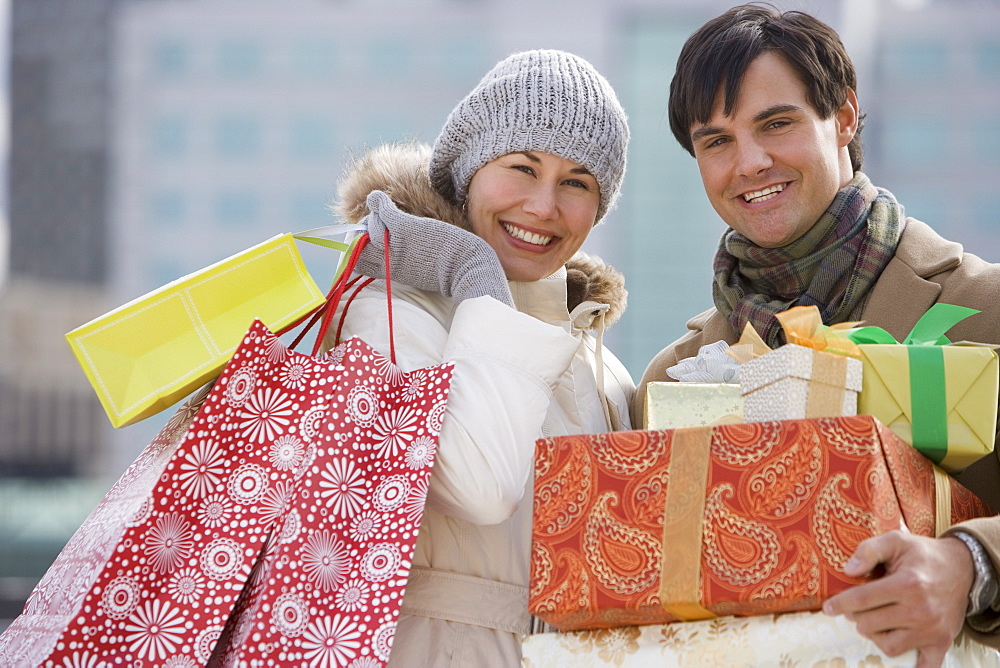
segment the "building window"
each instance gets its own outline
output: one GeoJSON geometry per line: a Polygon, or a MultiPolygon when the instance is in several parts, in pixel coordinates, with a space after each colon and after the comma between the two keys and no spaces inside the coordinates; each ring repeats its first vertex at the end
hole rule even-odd
{"type": "Polygon", "coordinates": [[[259,202],[255,193],[245,190],[227,190],[217,194],[215,200],[215,218],[222,227],[241,228],[259,223],[260,207],[259,202]]]}
{"type": "Polygon", "coordinates": [[[291,48],[290,61],[292,71],[300,76],[312,78],[322,78],[332,76],[334,72],[336,55],[334,47],[328,40],[307,40],[298,42],[291,48]]]}
{"type": "Polygon", "coordinates": [[[938,194],[911,187],[899,187],[894,193],[905,207],[905,214],[909,216],[925,222],[939,229],[944,233],[944,227],[949,219],[948,201],[938,194]]]}
{"type": "Polygon", "coordinates": [[[477,40],[453,39],[443,44],[441,50],[441,70],[453,78],[460,81],[469,80],[476,81],[492,64],[482,42],[477,40]]]}
{"type": "Polygon", "coordinates": [[[373,44],[369,50],[369,64],[374,76],[385,79],[403,79],[411,73],[414,55],[412,48],[398,40],[391,40],[373,44]]]}
{"type": "Polygon", "coordinates": [[[186,269],[186,263],[177,257],[163,254],[151,260],[147,265],[149,267],[148,274],[146,278],[146,290],[153,290],[166,285],[192,272],[186,269]]]}
{"type": "Polygon", "coordinates": [[[971,132],[974,139],[975,155],[986,166],[994,168],[1000,164],[1000,115],[999,117],[982,119],[972,123],[971,132]]]}
{"type": "Polygon", "coordinates": [[[319,117],[300,117],[293,120],[290,127],[290,151],[294,156],[307,159],[324,158],[331,158],[336,153],[335,136],[332,122],[327,119],[319,117]]]}
{"type": "Polygon", "coordinates": [[[888,76],[901,76],[911,79],[941,79],[947,75],[949,66],[948,57],[948,50],[944,44],[931,41],[924,37],[919,41],[905,42],[889,46],[887,57],[888,76]]]}
{"type": "Polygon", "coordinates": [[[188,66],[188,47],[180,41],[166,40],[155,44],[152,49],[152,69],[155,74],[165,77],[178,77],[186,73],[188,66]]]}
{"type": "Polygon", "coordinates": [[[369,118],[364,131],[364,147],[376,146],[388,142],[404,141],[412,135],[412,131],[407,129],[413,127],[412,118],[405,121],[399,117],[391,116],[377,116],[369,118]]]}
{"type": "Polygon", "coordinates": [[[171,226],[183,222],[185,215],[185,201],[182,193],[175,191],[162,191],[153,194],[150,199],[149,206],[151,220],[158,225],[171,226]]]}
{"type": "Polygon", "coordinates": [[[902,115],[887,120],[885,124],[885,140],[890,162],[895,161],[901,164],[926,165],[930,161],[944,161],[947,156],[947,133],[948,123],[940,116],[929,114],[924,115],[902,115]]]}
{"type": "Polygon", "coordinates": [[[154,154],[162,158],[175,158],[183,155],[188,150],[188,129],[186,120],[179,116],[163,116],[154,121],[152,129],[152,141],[154,149],[154,154]]]}
{"type": "Polygon", "coordinates": [[[332,224],[334,220],[330,208],[331,194],[321,191],[302,191],[292,194],[289,200],[289,217],[297,231],[332,224]]]}
{"type": "Polygon", "coordinates": [[[975,237],[966,239],[955,239],[963,244],[970,251],[990,262],[1000,262],[1000,239],[995,231],[1000,220],[1000,214],[998,214],[995,196],[975,196],[971,199],[970,208],[971,229],[975,237]]]}
{"type": "Polygon", "coordinates": [[[219,156],[226,158],[246,158],[254,156],[260,148],[260,140],[261,131],[259,121],[249,116],[234,115],[221,118],[216,126],[216,145],[219,156]]]}
{"type": "Polygon", "coordinates": [[[260,75],[263,69],[263,47],[255,41],[244,39],[231,39],[221,43],[218,48],[218,68],[221,75],[226,78],[243,79],[252,78],[260,75]]]}
{"type": "Polygon", "coordinates": [[[987,43],[980,43],[974,46],[974,56],[979,74],[985,78],[993,79],[1000,78],[1000,43],[996,42],[991,42],[987,43]]]}

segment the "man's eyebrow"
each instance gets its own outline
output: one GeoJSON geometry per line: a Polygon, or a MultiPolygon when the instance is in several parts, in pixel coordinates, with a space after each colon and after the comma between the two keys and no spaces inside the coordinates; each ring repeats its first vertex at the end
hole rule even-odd
{"type": "MultiPolygon", "coordinates": [[[[752,120],[755,124],[761,122],[771,117],[781,114],[799,112],[802,108],[797,105],[789,104],[778,104],[763,110],[755,115],[752,120]]],[[[691,138],[693,143],[705,137],[724,133],[723,129],[718,127],[705,125],[692,132],[691,138]]]]}
{"type": "Polygon", "coordinates": [[[753,117],[753,121],[756,123],[776,115],[798,112],[802,110],[802,108],[796,105],[790,104],[782,104],[778,105],[775,105],[760,112],[753,117]]]}
{"type": "Polygon", "coordinates": [[[713,135],[722,134],[723,130],[720,128],[713,126],[703,126],[692,132],[691,138],[693,143],[694,143],[705,137],[713,135]]]}

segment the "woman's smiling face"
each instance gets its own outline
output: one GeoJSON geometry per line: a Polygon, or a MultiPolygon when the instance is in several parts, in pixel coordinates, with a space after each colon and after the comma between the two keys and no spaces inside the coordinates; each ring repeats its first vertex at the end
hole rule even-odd
{"type": "Polygon", "coordinates": [[[526,282],[540,280],[553,274],[581,247],[595,224],[601,196],[596,178],[579,164],[545,152],[527,151],[507,154],[484,165],[473,176],[468,189],[467,206],[468,216],[473,232],[482,238],[494,249],[509,280],[526,282]]]}

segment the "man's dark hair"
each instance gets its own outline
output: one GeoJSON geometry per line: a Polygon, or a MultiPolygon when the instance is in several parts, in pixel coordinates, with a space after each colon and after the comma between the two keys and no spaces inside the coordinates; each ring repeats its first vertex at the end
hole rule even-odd
{"type": "MultiPolygon", "coordinates": [[[[708,123],[717,92],[723,91],[723,114],[729,116],[734,112],[739,88],[748,67],[757,57],[767,52],[777,52],[798,73],[807,90],[807,99],[822,119],[830,118],[846,101],[848,87],[857,92],[856,71],[836,31],[809,14],[796,11],[781,12],[769,5],[748,4],[735,7],[705,24],[687,40],[681,51],[670,87],[669,114],[671,130],[681,145],[694,156],[691,129],[695,123],[708,123]]],[[[860,135],[865,115],[860,113],[857,132],[848,147],[853,170],[860,171],[863,157],[860,135]]]]}

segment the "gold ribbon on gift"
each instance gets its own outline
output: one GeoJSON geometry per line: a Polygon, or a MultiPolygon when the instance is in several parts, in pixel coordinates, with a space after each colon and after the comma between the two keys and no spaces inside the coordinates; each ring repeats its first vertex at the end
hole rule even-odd
{"type": "Polygon", "coordinates": [[[673,559],[663,558],[659,596],[664,609],[682,621],[709,619],[716,616],[701,605],[701,555],[703,540],[703,527],[712,431],[712,427],[690,427],[673,430],[665,506],[663,541],[665,558],[668,550],[673,559]]]}
{"type": "Polygon", "coordinates": [[[857,344],[848,337],[849,331],[859,325],[860,321],[845,322],[827,326],[823,325],[818,306],[796,306],[775,315],[783,329],[788,343],[799,345],[821,351],[860,358],[861,354],[857,344]]]}
{"type": "Polygon", "coordinates": [[[739,340],[725,351],[727,355],[731,356],[738,362],[742,364],[747,362],[771,351],[771,348],[767,345],[749,322],[747,322],[742,331],[739,340]]]}
{"type": "MultiPolygon", "coordinates": [[[[835,324],[830,326],[823,325],[818,306],[796,306],[775,315],[785,334],[787,342],[814,349],[851,357],[860,358],[861,354],[857,344],[850,336],[862,321],[853,321],[835,324]]],[[[748,321],[745,325],[738,341],[727,349],[726,353],[741,363],[747,362],[772,350],[748,321]]]]}
{"type": "Polygon", "coordinates": [[[824,354],[813,354],[811,377],[806,404],[806,418],[839,415],[844,402],[847,369],[847,360],[844,356],[824,354]]]}
{"type": "MultiPolygon", "coordinates": [[[[805,418],[841,415],[846,391],[847,357],[861,358],[859,347],[849,336],[860,323],[855,321],[841,323],[830,326],[823,325],[819,309],[815,306],[796,306],[775,315],[782,327],[788,343],[808,348],[819,353],[834,353],[813,355],[805,418]]],[[[765,343],[753,327],[747,322],[739,340],[725,352],[742,364],[771,352],[771,348],[765,343]]]]}
{"type": "Polygon", "coordinates": [[[950,478],[946,472],[936,465],[933,465],[935,497],[935,536],[939,536],[951,526],[951,491],[950,478]]]}

